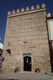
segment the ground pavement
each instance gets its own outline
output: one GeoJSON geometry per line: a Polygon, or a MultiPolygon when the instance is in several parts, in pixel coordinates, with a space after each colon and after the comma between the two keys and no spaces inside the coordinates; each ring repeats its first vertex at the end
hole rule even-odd
{"type": "Polygon", "coordinates": [[[10,80],[8,79],[13,80],[53,80],[53,74],[51,73],[41,73],[29,72],[21,72],[15,73],[11,73],[7,72],[9,73],[4,73],[0,74],[0,80],[10,80]]]}

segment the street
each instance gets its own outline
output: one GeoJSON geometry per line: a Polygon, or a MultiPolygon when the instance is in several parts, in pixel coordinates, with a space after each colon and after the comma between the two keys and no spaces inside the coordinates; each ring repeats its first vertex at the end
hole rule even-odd
{"type": "Polygon", "coordinates": [[[53,74],[51,73],[41,73],[29,72],[20,72],[16,73],[4,73],[0,74],[0,80],[10,80],[8,79],[13,80],[53,80],[53,74]]]}

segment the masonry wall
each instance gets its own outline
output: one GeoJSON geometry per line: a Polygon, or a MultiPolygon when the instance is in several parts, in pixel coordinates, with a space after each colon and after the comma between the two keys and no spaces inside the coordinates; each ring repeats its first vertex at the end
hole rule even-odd
{"type": "Polygon", "coordinates": [[[17,15],[15,17],[15,13],[12,17],[12,15],[7,17],[6,31],[5,35],[4,48],[3,55],[5,58],[5,62],[4,60],[3,67],[4,71],[14,71],[14,70],[17,66],[19,67],[19,71],[23,71],[23,66],[24,68],[23,64],[24,66],[23,55],[25,53],[31,53],[32,67],[32,71],[36,71],[34,70],[38,67],[40,70],[47,71],[51,71],[50,62],[50,55],[49,51],[48,38],[47,32],[46,21],[46,10],[41,10],[43,9],[39,10],[32,12],[32,10],[29,14],[28,12],[23,14],[17,15]],[[11,55],[7,53],[7,51],[5,50],[10,49],[11,51],[11,55]]]}

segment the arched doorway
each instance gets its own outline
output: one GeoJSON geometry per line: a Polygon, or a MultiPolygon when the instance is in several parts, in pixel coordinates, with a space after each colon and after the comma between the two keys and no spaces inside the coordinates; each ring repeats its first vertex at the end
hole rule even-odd
{"type": "Polygon", "coordinates": [[[25,56],[24,59],[24,71],[31,71],[31,57],[29,56],[25,56]]]}

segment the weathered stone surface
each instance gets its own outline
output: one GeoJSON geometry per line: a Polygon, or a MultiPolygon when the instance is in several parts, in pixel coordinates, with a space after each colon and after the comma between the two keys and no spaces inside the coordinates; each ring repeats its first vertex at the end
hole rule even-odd
{"type": "Polygon", "coordinates": [[[49,49],[48,40],[47,31],[46,24],[45,20],[46,20],[45,16],[46,12],[45,10],[42,10],[38,11],[37,12],[35,11],[30,13],[30,14],[28,13],[23,15],[19,15],[11,17],[9,17],[7,18],[6,31],[5,36],[4,47],[3,56],[5,57],[5,61],[4,62],[3,67],[5,71],[14,71],[14,69],[18,66],[20,71],[23,71],[24,65],[23,57],[23,53],[27,52],[31,53],[32,68],[32,72],[33,70],[34,72],[37,67],[41,70],[47,71],[51,71],[50,62],[50,56],[49,49]],[[11,56],[8,54],[6,50],[8,49],[11,49],[11,56]],[[8,46],[8,44],[10,41],[10,46],[8,46]]]}

